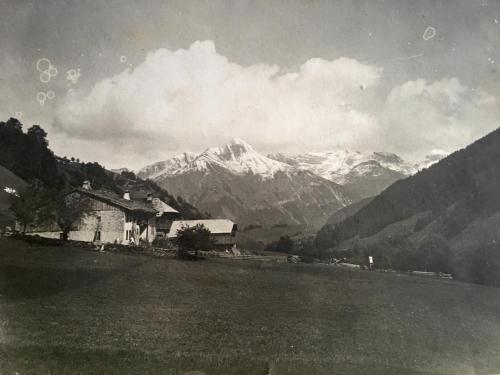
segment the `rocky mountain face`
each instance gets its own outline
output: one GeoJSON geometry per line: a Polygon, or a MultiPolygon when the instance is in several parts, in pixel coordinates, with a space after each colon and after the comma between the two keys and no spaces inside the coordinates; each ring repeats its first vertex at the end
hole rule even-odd
{"type": "Polygon", "coordinates": [[[386,267],[438,270],[452,269],[459,275],[466,273],[463,279],[484,282],[475,278],[484,277],[492,268],[499,271],[490,277],[499,277],[487,283],[500,284],[500,193],[500,128],[464,149],[457,151],[430,167],[392,185],[363,207],[339,221],[333,220],[322,228],[316,238],[316,246],[330,253],[345,251],[351,255],[373,254],[386,267]]]}
{"type": "Polygon", "coordinates": [[[271,158],[286,163],[299,169],[309,171],[338,184],[343,186],[351,197],[356,201],[368,197],[375,196],[396,181],[411,175],[424,168],[428,167],[446,155],[435,152],[426,158],[423,163],[413,165],[406,162],[395,154],[382,152],[364,153],[358,151],[342,150],[336,151],[306,153],[291,157],[283,154],[268,155],[271,158]]]}
{"type": "Polygon", "coordinates": [[[320,227],[333,212],[351,203],[351,199],[343,187],[312,172],[259,154],[252,146],[240,139],[234,139],[228,144],[221,147],[208,148],[200,154],[186,153],[166,161],[153,164],[142,169],[137,173],[139,177],[151,179],[174,195],[179,195],[203,211],[209,212],[215,217],[225,217],[236,221],[242,226],[253,224],[267,225],[284,224],[301,224],[314,227],[320,227]]]}

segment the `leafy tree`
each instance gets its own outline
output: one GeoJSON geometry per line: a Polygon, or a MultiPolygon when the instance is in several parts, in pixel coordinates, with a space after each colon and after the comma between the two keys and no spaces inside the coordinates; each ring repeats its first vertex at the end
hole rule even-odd
{"type": "Polygon", "coordinates": [[[134,172],[130,171],[123,171],[119,174],[124,177],[131,180],[136,180],[137,178],[137,177],[134,172]]]}
{"type": "Polygon", "coordinates": [[[38,224],[40,220],[45,221],[45,216],[40,213],[41,208],[46,204],[47,192],[43,190],[38,182],[30,183],[30,184],[18,194],[12,196],[11,209],[20,225],[22,226],[22,231],[24,234],[29,226],[38,224]]]}
{"type": "Polygon", "coordinates": [[[63,235],[63,240],[67,240],[70,231],[73,224],[89,213],[90,207],[87,200],[74,195],[68,195],[63,192],[47,189],[38,182],[29,184],[18,196],[13,196],[11,208],[14,213],[17,220],[22,225],[22,231],[25,232],[29,226],[38,226],[49,225],[55,223],[59,226],[63,235]]]}
{"type": "Polygon", "coordinates": [[[33,125],[32,127],[28,129],[27,134],[30,137],[36,142],[40,145],[44,147],[48,147],[47,132],[42,128],[38,125],[33,125]]]}
{"type": "Polygon", "coordinates": [[[214,240],[212,239],[210,230],[202,224],[198,224],[194,226],[185,226],[177,231],[177,238],[176,240],[179,250],[178,254],[180,258],[188,256],[189,252],[195,250],[195,257],[198,257],[198,250],[204,250],[213,248],[215,244],[214,240]]]}
{"type": "Polygon", "coordinates": [[[74,224],[89,214],[91,208],[88,200],[78,195],[69,195],[57,192],[52,194],[50,205],[50,213],[47,217],[54,220],[62,231],[63,241],[67,241],[70,230],[74,224]]]}

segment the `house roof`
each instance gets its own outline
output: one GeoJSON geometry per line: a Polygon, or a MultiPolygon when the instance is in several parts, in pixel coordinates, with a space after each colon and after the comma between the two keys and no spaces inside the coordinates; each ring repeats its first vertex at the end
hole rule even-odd
{"type": "Polygon", "coordinates": [[[110,204],[121,208],[128,211],[141,212],[151,214],[156,214],[156,210],[148,204],[139,201],[129,200],[125,199],[112,192],[104,190],[88,190],[79,188],[75,190],[75,191],[105,202],[110,204]]]}
{"type": "Polygon", "coordinates": [[[183,220],[173,221],[168,234],[167,237],[173,238],[177,236],[177,231],[185,227],[190,227],[195,226],[199,224],[203,224],[212,234],[228,234],[233,232],[237,230],[237,225],[233,222],[229,220],[225,219],[207,219],[205,220],[183,220]]]}
{"type": "Polygon", "coordinates": [[[158,215],[160,216],[165,213],[178,213],[180,212],[176,210],[158,198],[153,198],[152,203],[152,207],[156,210],[158,215]]]}
{"type": "Polygon", "coordinates": [[[149,191],[140,190],[136,191],[131,191],[130,194],[131,200],[135,201],[139,201],[147,204],[152,206],[157,212],[157,216],[160,216],[165,213],[180,213],[178,211],[166,203],[161,200],[157,197],[153,197],[150,204],[148,201],[149,196],[153,196],[155,192],[149,191]]]}

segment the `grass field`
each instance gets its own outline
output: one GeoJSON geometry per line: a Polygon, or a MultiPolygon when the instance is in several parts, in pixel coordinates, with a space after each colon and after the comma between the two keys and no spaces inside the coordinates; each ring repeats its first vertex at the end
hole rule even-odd
{"type": "Polygon", "coordinates": [[[30,247],[21,242],[0,239],[0,374],[116,373],[209,374],[483,374],[500,372],[500,289],[376,272],[346,270],[318,265],[291,264],[213,259],[191,262],[141,256],[90,252],[71,248],[30,247]]]}

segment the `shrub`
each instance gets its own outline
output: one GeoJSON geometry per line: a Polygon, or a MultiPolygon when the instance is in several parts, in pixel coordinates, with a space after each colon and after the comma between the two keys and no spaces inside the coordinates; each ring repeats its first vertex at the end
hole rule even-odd
{"type": "Polygon", "coordinates": [[[203,250],[209,250],[215,247],[215,243],[213,239],[212,239],[210,230],[202,224],[198,224],[194,226],[186,226],[177,231],[176,243],[178,247],[178,254],[179,258],[190,258],[189,250],[195,252],[194,258],[198,257],[198,251],[203,250]]]}

